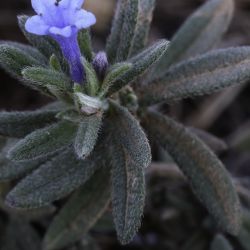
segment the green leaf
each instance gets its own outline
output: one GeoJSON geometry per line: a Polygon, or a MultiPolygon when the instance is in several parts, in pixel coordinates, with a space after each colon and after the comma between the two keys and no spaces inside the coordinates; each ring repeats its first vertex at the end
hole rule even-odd
{"type": "Polygon", "coordinates": [[[159,80],[144,87],[141,94],[141,105],[152,105],[163,101],[170,102],[189,97],[193,97],[213,93],[227,87],[242,83],[247,83],[250,79],[250,47],[237,47],[239,48],[220,49],[184,62],[172,68],[159,80]]]}
{"type": "Polygon", "coordinates": [[[148,132],[173,158],[188,178],[190,183],[192,186],[195,193],[213,216],[221,227],[228,232],[234,235],[239,232],[241,219],[241,214],[239,200],[231,179],[220,160],[214,154],[204,143],[193,134],[189,132],[186,128],[169,118],[154,112],[148,112],[144,119],[144,123],[148,132]]]}
{"type": "Polygon", "coordinates": [[[110,175],[109,170],[103,167],[96,172],[69,200],[52,222],[45,236],[44,243],[44,248],[47,250],[54,250],[63,248],[81,239],[90,229],[102,215],[105,211],[110,201],[110,175]]]}
{"type": "Polygon", "coordinates": [[[61,67],[60,62],[55,54],[52,54],[52,55],[49,60],[49,62],[51,69],[61,72],[62,72],[62,71],[61,67]]]}
{"type": "Polygon", "coordinates": [[[118,63],[112,66],[108,73],[107,74],[103,82],[99,96],[105,96],[108,92],[109,88],[118,80],[124,76],[128,71],[132,69],[133,65],[130,63],[126,63],[126,62],[124,63],[118,63]]]}
{"type": "Polygon", "coordinates": [[[159,78],[165,74],[170,66],[181,61],[186,59],[203,53],[211,49],[221,38],[225,32],[228,28],[232,18],[233,14],[234,6],[234,2],[231,0],[209,0],[211,1],[206,1],[204,5],[200,8],[184,23],[176,34],[171,41],[171,45],[170,45],[169,50],[162,58],[152,71],[153,75],[151,79],[159,78]]]}
{"type": "Polygon", "coordinates": [[[29,54],[25,51],[12,45],[10,45],[4,43],[0,44],[0,66],[10,74],[14,76],[15,77],[19,78],[23,75],[21,73],[24,68],[30,66],[38,66],[42,64],[40,61],[29,54]]]}
{"type": "Polygon", "coordinates": [[[134,160],[133,156],[124,145],[119,143],[119,137],[115,137],[118,135],[114,133],[114,141],[112,144],[111,160],[112,168],[112,184],[113,188],[112,195],[113,215],[116,229],[119,241],[123,244],[127,244],[132,240],[140,226],[141,220],[143,213],[144,204],[145,196],[145,180],[144,171],[138,163],[134,160]]]}
{"type": "Polygon", "coordinates": [[[100,85],[99,82],[97,75],[92,65],[83,57],[82,58],[82,64],[84,65],[86,77],[86,82],[85,86],[87,94],[91,96],[96,96],[97,91],[98,93],[99,85],[100,85]]]}
{"type": "Polygon", "coordinates": [[[87,116],[81,119],[76,136],[74,144],[74,148],[76,153],[79,158],[84,158],[88,157],[94,148],[98,137],[98,133],[100,129],[102,122],[102,113],[98,113],[91,116],[87,116]]]}
{"type": "Polygon", "coordinates": [[[233,250],[233,248],[228,240],[222,235],[216,235],[216,236],[212,242],[211,245],[210,250],[233,250]]]}
{"type": "Polygon", "coordinates": [[[5,136],[12,137],[21,138],[34,131],[34,130],[42,128],[52,123],[57,121],[56,116],[56,114],[60,111],[56,109],[53,110],[39,110],[35,111],[17,112],[0,112],[0,134],[5,136]]]}
{"type": "Polygon", "coordinates": [[[116,62],[120,62],[125,60],[129,58],[130,52],[131,47],[133,42],[133,38],[135,34],[136,26],[139,13],[139,0],[132,0],[130,1],[126,1],[124,17],[123,23],[122,27],[120,31],[120,41],[118,45],[115,45],[118,47],[117,50],[116,62]]]}
{"type": "Polygon", "coordinates": [[[76,133],[77,125],[68,121],[61,121],[51,125],[45,128],[37,130],[27,136],[23,139],[18,142],[8,153],[8,157],[12,160],[17,161],[23,161],[27,160],[36,159],[47,156],[60,150],[71,144],[75,137],[76,133]]]}
{"type": "Polygon", "coordinates": [[[125,108],[113,102],[110,103],[112,111],[112,117],[110,117],[111,121],[110,128],[114,128],[112,133],[115,133],[116,141],[125,148],[127,152],[133,160],[135,164],[142,168],[146,168],[150,165],[151,161],[151,149],[147,137],[144,132],[139,123],[131,113],[125,108]]]}
{"type": "Polygon", "coordinates": [[[30,56],[35,59],[39,61],[41,64],[46,65],[48,61],[46,57],[42,54],[35,48],[31,46],[24,44],[16,42],[10,41],[0,41],[0,46],[1,44],[6,45],[8,45],[19,49],[23,51],[30,56]]]}
{"type": "Polygon", "coordinates": [[[133,81],[148,70],[152,65],[160,59],[163,54],[167,51],[169,42],[165,40],[163,40],[158,41],[158,42],[146,49],[142,52],[136,56],[130,59],[129,59],[128,63],[132,63],[133,67],[125,74],[116,80],[111,87],[109,91],[109,95],[110,95],[118,91],[125,86],[133,81]]]}
{"type": "Polygon", "coordinates": [[[121,31],[123,26],[125,13],[126,11],[127,0],[118,0],[117,3],[116,11],[115,16],[113,20],[112,26],[111,33],[107,41],[106,50],[108,58],[108,61],[112,64],[113,64],[116,58],[117,53],[119,44],[121,39],[121,31]]]}
{"type": "Polygon", "coordinates": [[[139,13],[136,26],[135,32],[130,50],[129,57],[135,55],[140,51],[146,46],[148,40],[148,36],[152,19],[156,0],[140,0],[139,3],[139,13]]]}
{"type": "Polygon", "coordinates": [[[144,169],[151,163],[151,150],[146,136],[136,119],[130,114],[128,110],[111,101],[111,113],[112,117],[109,118],[111,122],[106,126],[110,129],[111,143],[112,151],[110,155],[112,167],[112,171],[113,193],[112,197],[113,203],[113,213],[116,229],[120,242],[123,244],[130,242],[138,229],[143,211],[145,195],[145,188],[144,169]]]}
{"type": "Polygon", "coordinates": [[[79,32],[78,37],[79,44],[81,51],[82,55],[90,62],[92,62],[93,57],[92,52],[91,40],[90,31],[87,29],[83,29],[79,32]]]}
{"type": "Polygon", "coordinates": [[[5,202],[10,206],[18,208],[36,208],[48,205],[54,201],[66,196],[86,182],[98,168],[104,165],[104,160],[103,156],[100,152],[105,151],[105,148],[99,151],[87,160],[78,160],[70,146],[70,149],[65,150],[43,165],[21,181],[15,187],[8,195],[5,202]]]}
{"type": "Polygon", "coordinates": [[[39,160],[33,161],[29,161],[22,163],[20,163],[18,164],[9,160],[2,155],[0,155],[0,181],[7,181],[11,180],[16,179],[24,175],[25,173],[30,172],[35,169],[40,165],[41,165],[43,161],[46,161],[44,159],[37,161],[39,160]]]}
{"type": "MultiPolygon", "coordinates": [[[[26,67],[22,72],[24,79],[32,85],[33,85],[38,88],[46,89],[47,91],[51,91],[51,87],[53,87],[64,94],[68,99],[70,99],[69,94],[68,96],[67,92],[72,92],[72,82],[70,78],[63,73],[49,68],[39,67],[26,67]]],[[[52,94],[56,94],[53,92],[52,90],[52,94]]]]}

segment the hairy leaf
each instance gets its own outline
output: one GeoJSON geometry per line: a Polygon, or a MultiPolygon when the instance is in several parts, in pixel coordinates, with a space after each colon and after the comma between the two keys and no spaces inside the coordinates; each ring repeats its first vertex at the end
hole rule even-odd
{"type": "Polygon", "coordinates": [[[211,244],[210,250],[233,250],[233,248],[228,240],[222,235],[217,235],[214,239],[211,244]]]}
{"type": "Polygon", "coordinates": [[[136,54],[143,49],[146,45],[148,40],[148,36],[152,19],[156,0],[140,0],[139,3],[139,13],[136,26],[135,32],[130,50],[129,57],[130,57],[136,54]]]}
{"type": "Polygon", "coordinates": [[[4,157],[5,156],[0,155],[0,181],[7,181],[11,180],[16,179],[24,175],[25,173],[30,172],[35,169],[45,161],[47,161],[44,159],[32,161],[28,161],[21,163],[16,163],[11,161],[4,157]]]}
{"type": "Polygon", "coordinates": [[[82,64],[84,65],[85,69],[86,81],[85,86],[87,94],[91,96],[95,96],[99,88],[99,81],[96,73],[91,63],[89,63],[83,56],[82,59],[82,64]]]}
{"type": "Polygon", "coordinates": [[[41,64],[46,65],[48,61],[46,57],[42,54],[35,48],[31,46],[24,44],[16,42],[10,41],[0,41],[0,44],[7,45],[17,48],[23,51],[29,55],[33,58],[39,61],[41,64]]]}
{"type": "Polygon", "coordinates": [[[132,69],[133,65],[130,63],[126,63],[118,63],[116,64],[112,67],[111,68],[107,74],[103,82],[99,96],[105,96],[108,92],[109,88],[119,79],[125,75],[128,71],[132,69]]]}
{"type": "Polygon", "coordinates": [[[112,64],[115,61],[118,49],[118,46],[120,42],[121,38],[121,31],[123,26],[125,13],[127,4],[127,0],[118,0],[117,3],[116,11],[115,16],[113,20],[112,26],[111,33],[108,39],[106,49],[107,54],[109,62],[112,64]]]}
{"type": "Polygon", "coordinates": [[[239,232],[241,215],[239,200],[231,179],[229,175],[218,158],[214,154],[203,142],[181,125],[169,118],[154,112],[148,112],[144,120],[145,125],[149,134],[155,138],[173,158],[188,178],[193,188],[195,193],[213,216],[221,227],[228,232],[235,235],[239,232]]]}
{"type": "Polygon", "coordinates": [[[78,157],[81,158],[87,158],[94,148],[98,137],[98,133],[100,129],[102,121],[102,113],[98,113],[91,116],[87,116],[82,119],[79,125],[77,133],[74,144],[75,151],[78,157]]]}
{"type": "Polygon", "coordinates": [[[46,250],[53,250],[60,249],[69,245],[79,240],[83,237],[102,215],[105,211],[110,201],[110,175],[109,170],[103,167],[96,172],[70,199],[55,218],[49,228],[46,234],[44,241],[44,245],[46,250]]]}
{"type": "Polygon", "coordinates": [[[63,91],[71,91],[71,89],[72,83],[70,78],[68,77],[63,73],[52,69],[41,67],[26,67],[22,72],[23,77],[28,81],[29,81],[36,86],[45,88],[49,85],[55,86],[63,91]]]}
{"type": "Polygon", "coordinates": [[[10,45],[5,43],[1,43],[3,44],[0,44],[0,66],[9,73],[15,77],[19,78],[22,76],[21,72],[25,67],[32,66],[38,66],[42,64],[40,61],[29,54],[26,51],[16,47],[14,45],[10,45]]]}
{"type": "Polygon", "coordinates": [[[242,83],[247,83],[250,79],[250,47],[241,47],[237,48],[222,49],[214,51],[179,64],[172,68],[159,80],[144,87],[141,94],[141,103],[144,105],[150,105],[164,101],[170,102],[175,100],[213,93],[227,87],[242,83]]]}
{"type": "Polygon", "coordinates": [[[88,29],[84,29],[80,31],[78,37],[79,44],[81,51],[82,55],[90,62],[91,62],[93,58],[92,51],[91,40],[90,31],[88,29]]]}
{"type": "Polygon", "coordinates": [[[133,159],[134,163],[142,168],[148,167],[151,162],[151,149],[147,138],[139,123],[127,109],[115,103],[116,102],[111,102],[112,113],[112,117],[110,118],[112,122],[111,128],[115,128],[113,132],[116,134],[116,141],[124,147],[129,155],[133,159]]]}
{"type": "Polygon", "coordinates": [[[21,208],[36,208],[48,205],[52,202],[61,198],[67,195],[77,188],[85,183],[99,167],[104,165],[104,158],[100,151],[87,160],[80,160],[76,158],[72,149],[65,150],[60,154],[56,156],[50,161],[46,163],[32,173],[15,186],[15,187],[8,195],[5,202],[10,206],[21,208]]]}
{"type": "Polygon", "coordinates": [[[204,5],[199,9],[186,21],[173,38],[170,45],[169,50],[166,55],[164,55],[154,69],[152,78],[158,78],[165,74],[170,66],[178,62],[205,52],[212,48],[221,38],[222,36],[228,28],[231,21],[233,15],[234,5],[233,0],[209,0],[211,1],[206,1],[204,5]]]}
{"type": "Polygon", "coordinates": [[[56,116],[59,110],[55,109],[53,110],[39,110],[35,111],[17,112],[0,112],[0,134],[5,136],[12,137],[21,138],[32,132],[37,129],[42,128],[52,123],[57,121],[56,116]]]}
{"type": "Polygon", "coordinates": [[[133,156],[124,145],[119,143],[119,135],[115,134],[114,136],[114,140],[112,144],[111,162],[112,166],[112,177],[113,189],[112,193],[113,215],[116,229],[119,241],[123,244],[127,244],[132,240],[140,226],[141,220],[143,213],[144,204],[145,196],[145,180],[144,171],[138,163],[134,160],[133,156]]]}
{"type": "Polygon", "coordinates": [[[144,73],[156,62],[160,59],[163,54],[167,51],[169,42],[165,40],[163,40],[158,41],[158,42],[146,49],[136,56],[130,59],[129,59],[128,63],[132,63],[133,67],[125,74],[116,80],[111,87],[109,91],[109,95],[110,95],[119,90],[123,87],[135,80],[137,78],[144,73]]]}
{"type": "Polygon", "coordinates": [[[8,156],[11,160],[18,161],[23,161],[27,160],[36,159],[52,154],[55,152],[59,151],[73,142],[76,134],[77,125],[68,121],[61,121],[51,125],[45,128],[37,130],[30,134],[20,141],[9,151],[8,156]]]}
{"type": "Polygon", "coordinates": [[[116,60],[116,62],[120,62],[125,60],[129,58],[131,47],[133,42],[133,38],[135,34],[136,26],[138,18],[139,12],[139,0],[133,0],[129,1],[126,1],[125,11],[123,25],[122,24],[122,29],[120,31],[120,41],[118,45],[116,60]]]}

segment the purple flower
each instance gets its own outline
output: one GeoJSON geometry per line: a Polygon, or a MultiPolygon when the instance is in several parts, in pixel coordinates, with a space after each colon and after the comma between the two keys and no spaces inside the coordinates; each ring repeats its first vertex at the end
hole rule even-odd
{"type": "Polygon", "coordinates": [[[68,62],[70,66],[71,76],[73,81],[80,83],[84,80],[84,70],[83,66],[81,62],[81,54],[77,38],[79,30],[87,28],[96,23],[95,15],[82,9],[81,8],[85,0],[32,0],[32,8],[36,11],[37,15],[30,17],[27,21],[25,25],[26,30],[31,33],[38,35],[49,35],[58,42],[60,46],[64,56],[68,62]]]}

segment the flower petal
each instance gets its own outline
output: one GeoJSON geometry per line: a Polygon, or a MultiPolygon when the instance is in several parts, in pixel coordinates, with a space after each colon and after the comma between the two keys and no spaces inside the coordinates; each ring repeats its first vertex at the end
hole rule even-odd
{"type": "Polygon", "coordinates": [[[43,13],[45,8],[43,0],[32,0],[31,3],[33,8],[36,12],[38,15],[43,13]]]}
{"type": "Polygon", "coordinates": [[[72,30],[71,26],[67,26],[63,28],[53,27],[52,26],[49,30],[50,33],[54,35],[59,35],[67,38],[71,36],[72,34],[72,30]]]}
{"type": "Polygon", "coordinates": [[[96,22],[96,18],[94,14],[90,12],[88,12],[84,10],[78,10],[75,16],[75,21],[74,25],[79,29],[82,29],[87,28],[95,24],[96,22]]]}
{"type": "Polygon", "coordinates": [[[36,15],[29,18],[28,19],[25,24],[25,29],[30,33],[32,33],[38,35],[47,35],[49,30],[49,26],[44,22],[41,16],[36,15]]]}

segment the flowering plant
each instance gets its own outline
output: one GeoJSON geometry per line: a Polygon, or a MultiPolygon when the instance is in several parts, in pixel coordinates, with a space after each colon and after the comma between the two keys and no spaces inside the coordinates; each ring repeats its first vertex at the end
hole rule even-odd
{"type": "Polygon", "coordinates": [[[125,244],[131,241],[139,228],[143,212],[145,197],[145,170],[151,163],[151,144],[156,143],[168,153],[188,178],[196,195],[217,221],[221,228],[231,234],[238,234],[240,227],[240,203],[231,178],[207,141],[202,140],[204,132],[188,129],[168,116],[160,113],[161,104],[215,92],[225,87],[247,82],[250,78],[249,62],[250,47],[242,47],[216,50],[206,53],[221,37],[229,25],[233,10],[233,0],[209,0],[188,19],[171,41],[161,40],[146,48],[150,25],[155,4],[155,0],[119,0],[110,35],[104,52],[93,53],[89,29],[97,21],[93,14],[82,9],[83,0],[33,0],[32,5],[37,14],[32,17],[18,16],[19,26],[33,47],[13,42],[2,41],[0,45],[0,65],[22,83],[55,99],[54,102],[36,111],[20,112],[0,112],[1,155],[0,180],[5,181],[21,178],[8,193],[5,200],[8,206],[20,209],[37,209],[46,208],[51,212],[53,202],[65,198],[59,206],[60,210],[53,220],[47,231],[43,244],[45,249],[60,249],[70,246],[82,238],[105,212],[112,201],[112,210],[116,232],[121,243],[125,244]]]}

